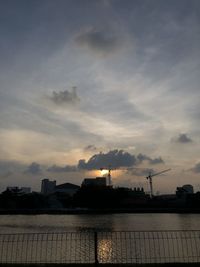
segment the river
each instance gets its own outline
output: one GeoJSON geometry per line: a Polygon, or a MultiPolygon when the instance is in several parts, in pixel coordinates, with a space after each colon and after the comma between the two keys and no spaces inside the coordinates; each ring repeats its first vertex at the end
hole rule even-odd
{"type": "Polygon", "coordinates": [[[150,214],[115,214],[97,215],[93,214],[89,215],[83,214],[85,215],[0,215],[0,233],[25,233],[48,232],[59,232],[82,231],[96,230],[99,231],[127,231],[160,230],[193,230],[200,229],[200,214],[160,214],[152,213],[150,214]]]}

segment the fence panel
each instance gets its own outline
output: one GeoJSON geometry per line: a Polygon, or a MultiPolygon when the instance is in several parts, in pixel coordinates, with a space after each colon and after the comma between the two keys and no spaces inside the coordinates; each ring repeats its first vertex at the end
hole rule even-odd
{"type": "Polygon", "coordinates": [[[195,262],[200,262],[200,230],[192,231],[135,231],[101,232],[73,232],[51,233],[38,233],[16,234],[0,234],[0,263],[92,263],[96,262],[103,263],[156,263],[195,262]]]}
{"type": "Polygon", "coordinates": [[[98,233],[98,257],[100,263],[164,263],[187,262],[200,262],[200,231],[134,231],[132,232],[102,232],[98,233]]]}
{"type": "Polygon", "coordinates": [[[90,263],[94,262],[94,242],[93,233],[82,233],[73,232],[69,233],[44,233],[22,234],[0,234],[0,263],[90,263]]]}

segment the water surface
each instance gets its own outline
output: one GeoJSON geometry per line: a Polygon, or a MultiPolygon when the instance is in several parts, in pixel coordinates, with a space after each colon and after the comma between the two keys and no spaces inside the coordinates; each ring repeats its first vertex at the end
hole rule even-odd
{"type": "Polygon", "coordinates": [[[88,215],[84,214],[80,215],[0,215],[0,233],[20,233],[43,232],[82,231],[92,230],[107,231],[123,231],[146,230],[193,230],[200,229],[200,214],[158,214],[153,213],[149,214],[114,214],[96,215],[92,214],[88,215]]]}

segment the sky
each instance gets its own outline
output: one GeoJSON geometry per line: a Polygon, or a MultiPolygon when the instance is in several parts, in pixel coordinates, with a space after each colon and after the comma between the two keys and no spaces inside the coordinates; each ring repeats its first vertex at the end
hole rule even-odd
{"type": "Polygon", "coordinates": [[[171,168],[171,170],[153,179],[154,193],[174,193],[177,186],[192,184],[196,191],[200,190],[200,74],[200,0],[43,0],[0,0],[0,165],[0,191],[6,190],[6,186],[29,186],[39,192],[42,178],[55,179],[59,183],[69,182],[81,185],[83,178],[101,176],[99,169],[111,166],[113,186],[143,187],[148,191],[148,183],[145,178],[149,172],[154,173],[171,168]]]}

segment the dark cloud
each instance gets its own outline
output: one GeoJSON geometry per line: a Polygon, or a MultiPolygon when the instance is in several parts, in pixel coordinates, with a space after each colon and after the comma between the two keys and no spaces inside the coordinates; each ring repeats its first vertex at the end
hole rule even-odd
{"type": "Polygon", "coordinates": [[[28,167],[26,171],[25,169],[25,173],[33,174],[34,175],[41,174],[42,172],[42,170],[40,164],[39,164],[35,162],[31,163],[28,167]]]}
{"type": "Polygon", "coordinates": [[[135,166],[141,163],[146,160],[151,164],[161,163],[161,160],[163,164],[165,162],[160,158],[152,159],[146,155],[140,154],[136,156],[122,150],[116,150],[113,150],[106,153],[101,153],[93,155],[87,162],[83,159],[79,160],[78,167],[80,169],[85,169],[90,170],[95,169],[99,169],[103,167],[108,167],[109,165],[113,168],[118,168],[135,166]]]}
{"type": "Polygon", "coordinates": [[[90,170],[95,169],[99,169],[103,167],[106,167],[110,165],[114,168],[126,167],[130,166],[135,165],[137,160],[136,160],[135,156],[123,151],[124,150],[113,150],[106,153],[101,153],[93,155],[87,162],[84,159],[79,161],[78,166],[79,169],[85,169],[90,170]]]}
{"type": "Polygon", "coordinates": [[[190,137],[189,138],[187,134],[183,133],[184,134],[179,134],[178,138],[175,139],[176,142],[181,143],[188,143],[192,142],[192,139],[190,137]]]}
{"type": "Polygon", "coordinates": [[[139,153],[141,154],[138,154],[137,158],[139,162],[142,162],[146,160],[149,161],[151,158],[146,155],[139,153]]]}
{"type": "Polygon", "coordinates": [[[80,100],[78,96],[76,91],[76,87],[72,87],[72,89],[71,91],[67,90],[57,92],[53,91],[52,94],[53,95],[49,97],[51,101],[55,103],[56,105],[69,104],[75,104],[79,102],[80,100]]]}
{"type": "Polygon", "coordinates": [[[75,39],[78,45],[87,47],[93,51],[99,53],[103,53],[107,54],[111,53],[117,49],[119,45],[119,41],[115,34],[108,32],[103,31],[95,29],[96,28],[92,28],[79,34],[75,39]]]}
{"type": "Polygon", "coordinates": [[[200,163],[197,163],[192,169],[193,172],[196,173],[200,173],[200,163]]]}
{"type": "Polygon", "coordinates": [[[90,152],[94,151],[93,152],[97,150],[97,147],[93,145],[89,145],[85,147],[84,150],[85,151],[92,151],[90,152]]]}
{"type": "Polygon", "coordinates": [[[164,164],[164,162],[162,158],[161,157],[157,157],[159,158],[149,159],[149,163],[152,164],[164,164]]]}
{"type": "Polygon", "coordinates": [[[138,162],[142,162],[146,160],[147,161],[151,164],[164,164],[164,160],[160,157],[152,159],[152,158],[146,155],[142,154],[138,154],[137,159],[140,161],[138,162]]]}
{"type": "Polygon", "coordinates": [[[53,165],[47,169],[47,171],[52,172],[62,173],[63,172],[73,172],[77,171],[77,167],[73,165],[67,165],[63,167],[61,166],[53,165]]]}
{"type": "Polygon", "coordinates": [[[133,168],[135,167],[131,168],[132,167],[128,168],[127,169],[127,174],[133,175],[136,176],[146,176],[150,173],[155,173],[154,169],[146,168],[142,169],[144,168],[139,169],[141,168],[133,168]]]}

